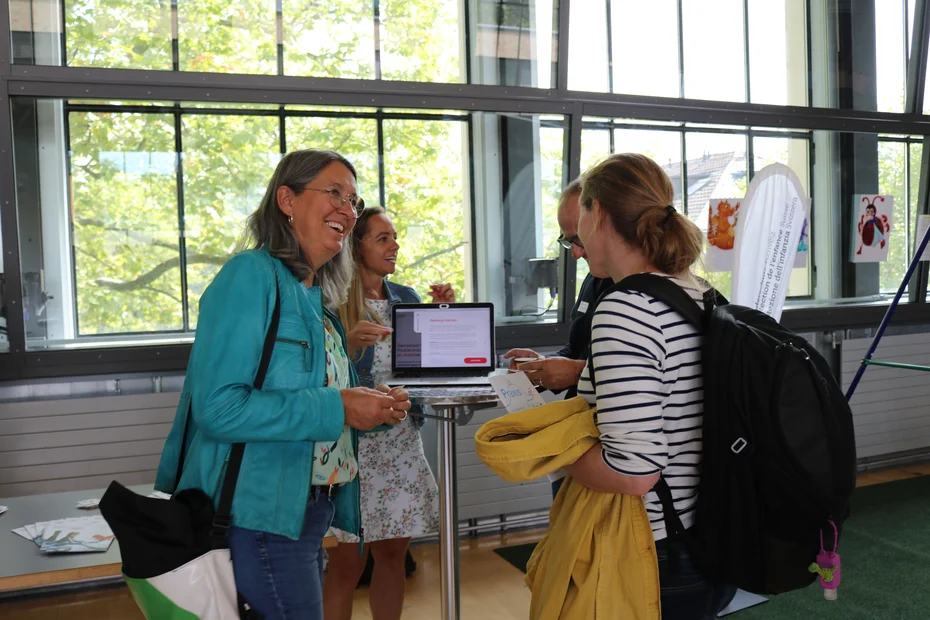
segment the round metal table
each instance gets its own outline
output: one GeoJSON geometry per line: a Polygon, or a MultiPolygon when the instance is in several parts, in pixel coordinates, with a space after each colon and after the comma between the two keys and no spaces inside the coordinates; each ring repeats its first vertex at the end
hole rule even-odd
{"type": "Polygon", "coordinates": [[[456,427],[470,422],[476,410],[490,408],[498,404],[498,398],[491,388],[423,388],[407,387],[411,403],[418,406],[423,412],[410,414],[437,420],[439,462],[440,528],[441,607],[443,620],[459,620],[459,593],[458,570],[459,562],[457,522],[458,524],[456,469],[456,427]]]}

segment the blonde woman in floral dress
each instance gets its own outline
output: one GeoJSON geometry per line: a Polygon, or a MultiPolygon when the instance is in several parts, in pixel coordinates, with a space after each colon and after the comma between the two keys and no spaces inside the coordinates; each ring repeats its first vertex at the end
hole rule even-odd
{"type": "MultiPolygon", "coordinates": [[[[326,620],[347,620],[351,619],[354,594],[370,553],[374,559],[369,601],[374,620],[395,620],[401,618],[405,584],[405,559],[411,538],[439,530],[438,489],[425,457],[416,418],[411,416],[393,428],[360,435],[358,445],[358,461],[361,490],[361,513],[363,552],[359,553],[359,537],[336,530],[340,544],[329,552],[328,572],[324,584],[324,607],[326,620]]],[[[341,309],[340,317],[346,329],[349,352],[362,386],[375,387],[377,378],[391,373],[391,340],[390,335],[391,307],[396,303],[420,303],[420,298],[413,289],[385,280],[394,271],[399,247],[395,227],[382,208],[367,208],[359,215],[351,241],[356,270],[348,301],[341,309]]],[[[435,302],[454,302],[454,293],[448,284],[433,285],[429,293],[435,302]]]]}

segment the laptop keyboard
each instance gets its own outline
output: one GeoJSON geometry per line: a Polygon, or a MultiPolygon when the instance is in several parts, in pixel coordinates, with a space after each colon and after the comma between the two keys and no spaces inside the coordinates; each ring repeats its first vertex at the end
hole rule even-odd
{"type": "Polygon", "coordinates": [[[465,397],[488,396],[494,395],[494,391],[490,386],[486,387],[411,387],[404,388],[411,397],[431,398],[448,397],[465,397]]]}

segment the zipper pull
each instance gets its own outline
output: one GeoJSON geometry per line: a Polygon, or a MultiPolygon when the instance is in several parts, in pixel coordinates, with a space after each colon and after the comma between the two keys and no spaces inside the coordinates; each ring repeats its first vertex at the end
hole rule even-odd
{"type": "Polygon", "coordinates": [[[279,342],[293,344],[298,345],[306,349],[308,349],[311,347],[307,341],[300,341],[291,339],[283,338],[276,338],[276,341],[279,342]]]}

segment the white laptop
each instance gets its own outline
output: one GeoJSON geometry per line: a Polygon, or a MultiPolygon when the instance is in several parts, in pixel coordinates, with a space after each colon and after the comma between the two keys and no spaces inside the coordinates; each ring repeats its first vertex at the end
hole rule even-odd
{"type": "Polygon", "coordinates": [[[395,304],[392,309],[392,377],[386,384],[416,387],[487,386],[489,377],[496,373],[494,311],[492,303],[452,303],[448,304],[395,304]]]}

